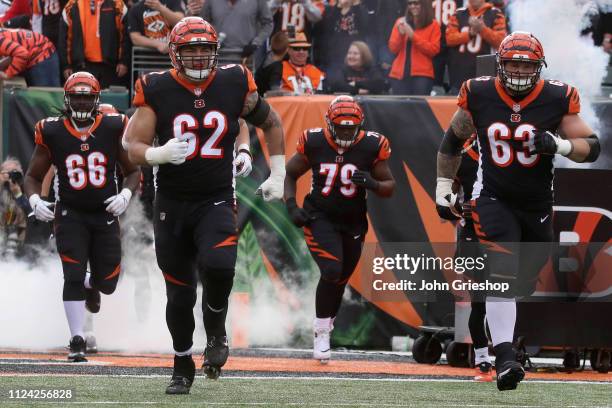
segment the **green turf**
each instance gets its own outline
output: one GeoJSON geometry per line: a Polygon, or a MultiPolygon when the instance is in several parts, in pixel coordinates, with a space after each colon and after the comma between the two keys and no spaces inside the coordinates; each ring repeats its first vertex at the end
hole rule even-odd
{"type": "Polygon", "coordinates": [[[189,396],[167,396],[163,394],[168,379],[160,378],[138,378],[90,376],[84,377],[0,377],[0,407],[26,406],[26,403],[7,399],[7,390],[13,388],[73,388],[77,396],[69,404],[59,403],[55,404],[26,402],[28,406],[90,406],[90,403],[98,401],[97,406],[121,406],[128,407],[151,406],[241,406],[281,407],[292,406],[317,407],[468,407],[472,406],[491,407],[612,407],[612,385],[567,383],[559,384],[522,383],[517,391],[499,393],[493,383],[447,382],[432,382],[353,381],[320,379],[316,380],[272,379],[233,379],[229,378],[213,381],[198,377],[189,396]]]}

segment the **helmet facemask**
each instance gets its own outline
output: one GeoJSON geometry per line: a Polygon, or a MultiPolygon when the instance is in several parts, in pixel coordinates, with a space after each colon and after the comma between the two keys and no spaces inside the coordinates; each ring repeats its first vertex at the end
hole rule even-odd
{"type": "Polygon", "coordinates": [[[91,88],[84,84],[79,84],[70,92],[66,92],[64,96],[64,101],[66,108],[71,114],[72,118],[79,121],[84,121],[92,118],[97,111],[99,100],[99,95],[91,92],[91,88]]]}
{"type": "Polygon", "coordinates": [[[542,60],[525,59],[525,60],[509,58],[500,58],[498,54],[498,70],[501,82],[511,95],[523,95],[528,93],[535,87],[539,80],[542,69],[546,62],[542,60]],[[506,64],[512,63],[527,64],[531,65],[532,69],[525,72],[511,72],[506,68],[506,64]]]}
{"type": "Polygon", "coordinates": [[[359,133],[360,129],[360,125],[355,125],[353,121],[346,121],[350,123],[350,124],[343,125],[334,123],[328,120],[328,129],[333,139],[338,146],[342,148],[347,148],[351,146],[355,141],[359,133]]]}
{"type": "Polygon", "coordinates": [[[178,46],[172,43],[170,47],[174,47],[174,51],[177,64],[182,68],[182,72],[190,79],[196,81],[201,81],[205,80],[209,77],[216,67],[218,58],[218,48],[216,43],[192,41],[191,42],[178,46]],[[207,51],[196,52],[197,48],[203,48],[207,51]]]}

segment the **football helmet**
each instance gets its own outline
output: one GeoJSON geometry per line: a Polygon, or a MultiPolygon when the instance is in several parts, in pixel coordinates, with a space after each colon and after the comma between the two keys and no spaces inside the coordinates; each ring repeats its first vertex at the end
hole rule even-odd
{"type": "Polygon", "coordinates": [[[71,74],[65,83],[64,88],[64,102],[66,110],[69,112],[72,118],[81,121],[89,119],[97,112],[100,94],[100,85],[95,76],[88,72],[82,71],[71,74]]]}
{"type": "Polygon", "coordinates": [[[211,73],[215,70],[218,60],[218,55],[219,43],[217,34],[213,26],[200,17],[191,16],[183,18],[175,25],[170,34],[169,41],[169,53],[173,67],[178,71],[194,81],[202,81],[208,78],[211,73]],[[198,45],[207,50],[191,55],[181,55],[181,47],[198,45]]]}
{"type": "Polygon", "coordinates": [[[355,141],[364,122],[364,115],[362,110],[358,103],[351,96],[345,95],[341,95],[332,100],[326,114],[326,120],[329,132],[338,146],[344,148],[348,148],[355,141]]]}
{"type": "Polygon", "coordinates": [[[500,45],[496,55],[498,72],[499,79],[504,87],[510,94],[515,95],[525,94],[531,91],[539,81],[542,68],[546,65],[543,47],[538,39],[529,32],[515,31],[504,38],[500,45]],[[505,68],[505,63],[509,61],[518,61],[526,63],[533,64],[535,69],[531,72],[526,73],[510,72],[505,68]]]}
{"type": "Polygon", "coordinates": [[[102,113],[103,114],[117,114],[119,113],[117,109],[111,104],[107,103],[103,103],[98,105],[98,112],[102,113]]]}

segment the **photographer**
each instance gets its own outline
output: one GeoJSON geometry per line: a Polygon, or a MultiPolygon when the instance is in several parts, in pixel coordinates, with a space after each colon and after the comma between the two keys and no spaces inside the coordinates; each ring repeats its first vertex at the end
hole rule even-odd
{"type": "Polygon", "coordinates": [[[16,158],[8,157],[0,166],[0,183],[1,187],[0,196],[0,226],[2,229],[2,238],[4,242],[2,249],[2,255],[17,255],[22,250],[26,235],[27,220],[27,216],[31,211],[30,205],[22,190],[23,182],[23,173],[21,165],[16,158]]]}

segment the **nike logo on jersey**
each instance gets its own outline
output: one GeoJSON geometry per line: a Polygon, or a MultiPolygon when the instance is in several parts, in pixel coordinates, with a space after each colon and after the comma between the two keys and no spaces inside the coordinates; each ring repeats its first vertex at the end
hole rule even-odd
{"type": "Polygon", "coordinates": [[[358,239],[361,235],[360,234],[353,237],[354,239],[358,239]]]}
{"type": "Polygon", "coordinates": [[[114,219],[106,222],[108,224],[106,225],[110,225],[113,224],[115,220],[114,219]]]}
{"type": "Polygon", "coordinates": [[[217,206],[225,202],[225,200],[218,202],[214,202],[214,205],[217,206]]]}
{"type": "Polygon", "coordinates": [[[546,217],[540,218],[540,222],[543,223],[546,221],[549,216],[549,215],[544,216],[546,217]]]}

